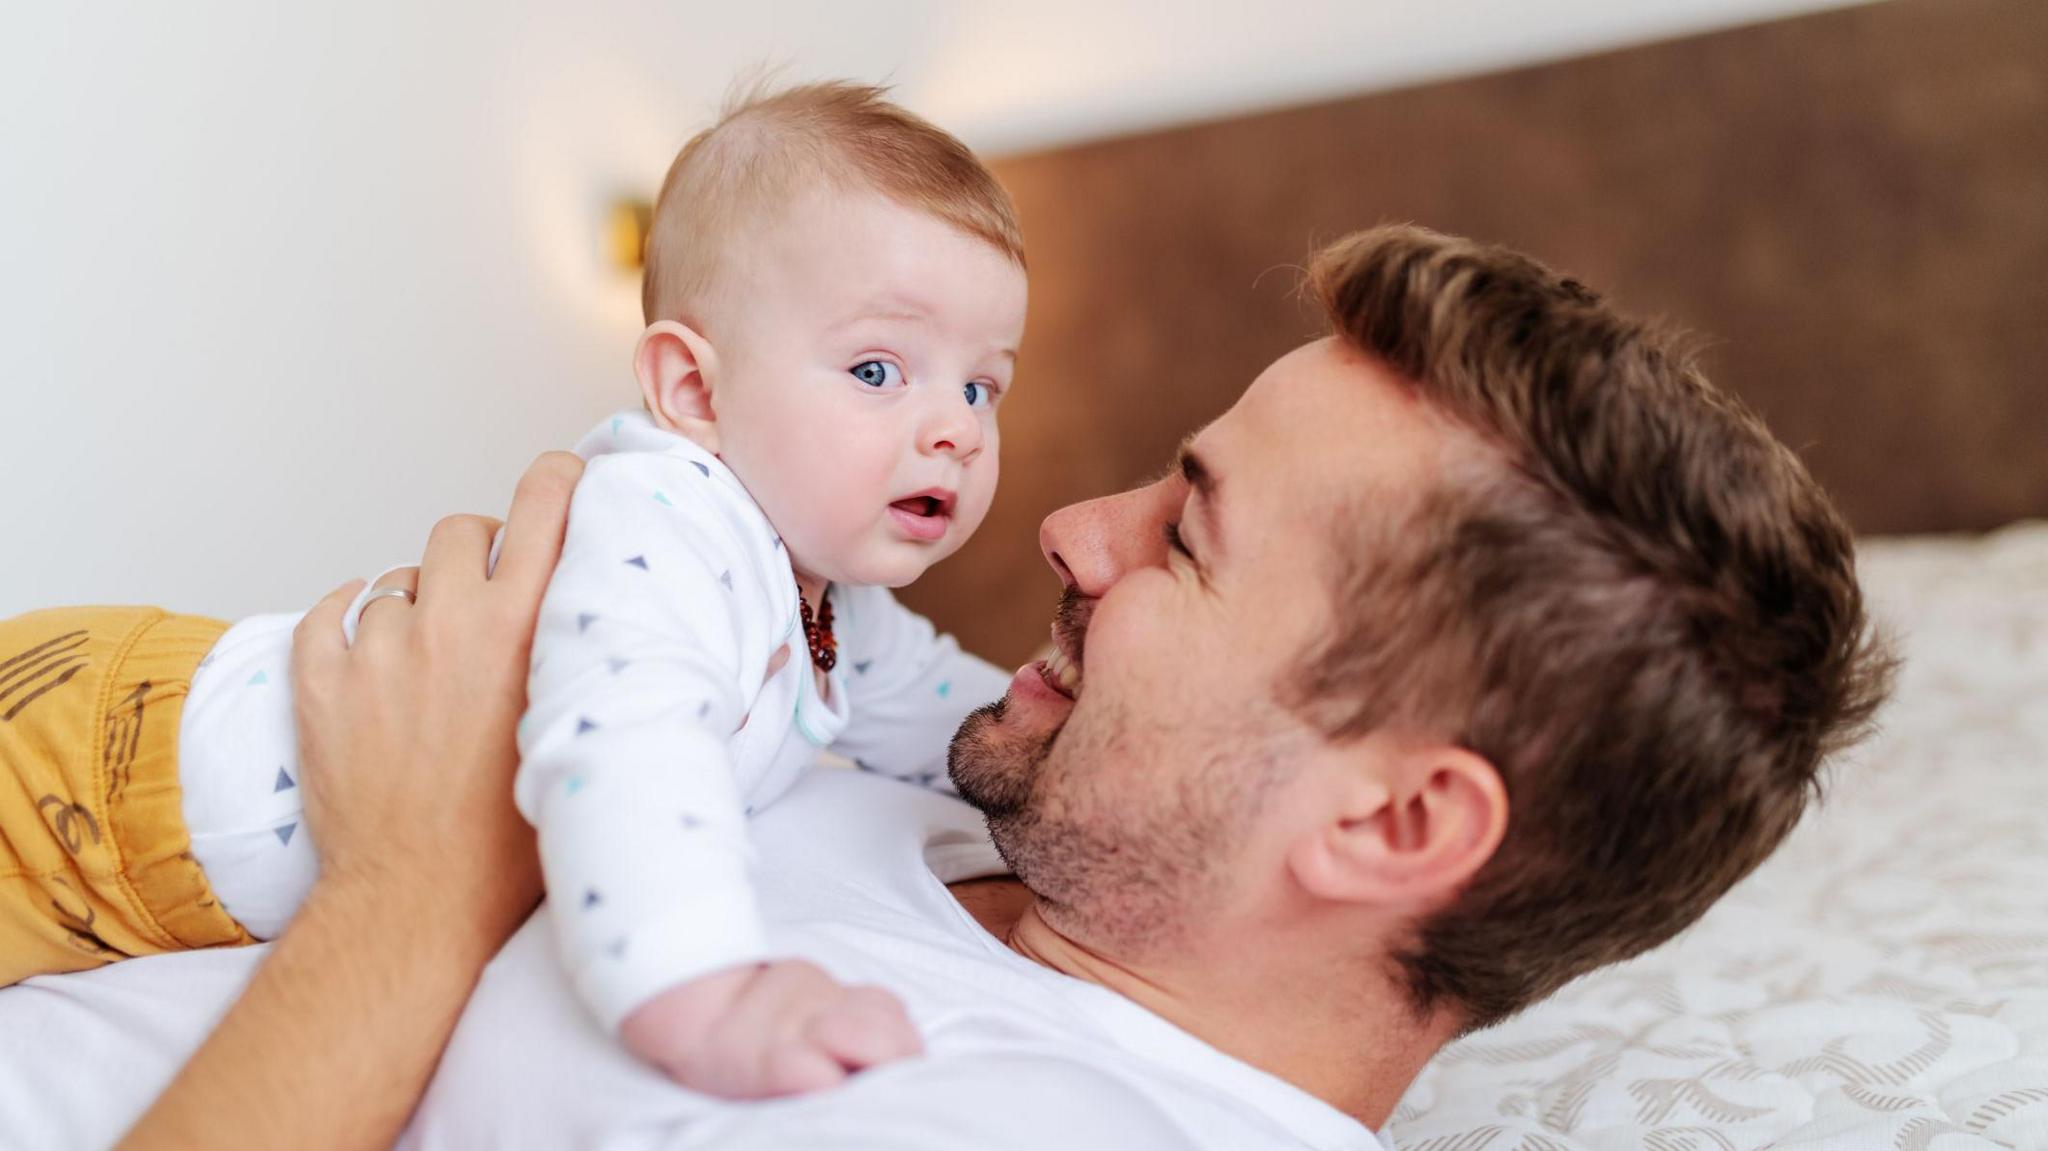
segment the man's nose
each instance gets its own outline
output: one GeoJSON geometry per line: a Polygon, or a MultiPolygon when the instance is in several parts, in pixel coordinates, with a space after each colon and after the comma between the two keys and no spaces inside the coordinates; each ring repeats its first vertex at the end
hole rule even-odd
{"type": "Polygon", "coordinates": [[[1166,557],[1163,527],[1177,506],[1172,482],[1164,480],[1148,486],[1068,506],[1051,514],[1041,523],[1040,544],[1042,553],[1064,585],[1088,596],[1100,597],[1121,578],[1132,571],[1164,565],[1166,557]]]}
{"type": "Polygon", "coordinates": [[[918,434],[919,450],[925,454],[947,454],[964,463],[978,453],[983,445],[983,432],[980,419],[958,394],[949,398],[937,399],[925,405],[918,434]]]}

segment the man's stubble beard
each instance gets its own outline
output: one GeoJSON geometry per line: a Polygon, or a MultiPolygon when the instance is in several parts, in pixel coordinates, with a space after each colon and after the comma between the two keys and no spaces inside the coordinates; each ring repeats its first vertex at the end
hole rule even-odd
{"type": "MultiPolygon", "coordinates": [[[[992,830],[996,821],[1016,818],[1028,810],[1032,782],[1042,769],[1066,720],[1039,736],[1005,730],[1003,724],[1008,715],[1010,699],[1007,695],[970,713],[956,733],[948,751],[948,773],[960,795],[990,819],[992,830]]],[[[1070,654],[1076,666],[1085,666],[1086,636],[1096,601],[1068,585],[1054,609],[1053,628],[1059,643],[1070,654]]]]}
{"type": "Polygon", "coordinates": [[[1007,695],[970,713],[955,734],[948,751],[948,775],[962,798],[992,821],[1013,816],[1028,806],[1031,782],[1049,754],[1058,727],[1037,740],[1020,735],[1004,740],[1003,722],[1010,708],[1007,695]]]}
{"type": "Polygon", "coordinates": [[[1179,948],[1189,927],[1222,896],[1229,861],[1277,775],[1272,766],[1233,739],[1177,775],[1170,794],[1149,803],[1120,801],[1096,785],[1111,782],[1098,774],[1136,766],[1168,747],[1122,712],[1094,714],[1077,724],[1075,712],[1049,733],[1005,732],[1007,699],[980,709],[964,722],[949,752],[949,774],[962,797],[984,814],[994,846],[1014,874],[1038,897],[1040,916],[1064,935],[1131,956],[1179,948]]]}

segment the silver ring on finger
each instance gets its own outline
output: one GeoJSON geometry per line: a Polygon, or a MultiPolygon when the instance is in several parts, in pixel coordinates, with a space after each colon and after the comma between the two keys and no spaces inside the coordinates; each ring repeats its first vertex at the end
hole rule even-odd
{"type": "Polygon", "coordinates": [[[342,625],[345,642],[352,646],[359,630],[362,616],[370,603],[386,598],[403,598],[408,605],[416,603],[416,594],[412,589],[400,586],[386,586],[372,589],[362,594],[344,614],[342,625]]]}
{"type": "Polygon", "coordinates": [[[399,586],[391,586],[376,589],[363,599],[362,606],[357,613],[359,619],[369,604],[383,598],[401,597],[411,604],[416,602],[416,594],[412,589],[399,586]]]}

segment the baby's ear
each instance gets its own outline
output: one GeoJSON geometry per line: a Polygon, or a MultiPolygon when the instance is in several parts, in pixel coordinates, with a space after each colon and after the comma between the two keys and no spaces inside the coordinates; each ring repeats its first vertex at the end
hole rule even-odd
{"type": "Polygon", "coordinates": [[[663,320],[646,327],[634,353],[634,370],[648,411],[658,425],[687,437],[715,455],[719,451],[717,421],[713,404],[711,381],[717,370],[715,350],[699,333],[681,322],[663,320]]]}

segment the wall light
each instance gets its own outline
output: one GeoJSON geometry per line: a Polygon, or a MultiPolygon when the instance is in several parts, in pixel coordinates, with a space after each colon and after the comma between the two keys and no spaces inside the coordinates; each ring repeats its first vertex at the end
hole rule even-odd
{"type": "Polygon", "coordinates": [[[643,268],[645,244],[652,217],[652,206],[647,200],[636,198],[621,198],[614,201],[607,215],[605,245],[610,264],[622,272],[638,273],[643,268]]]}

